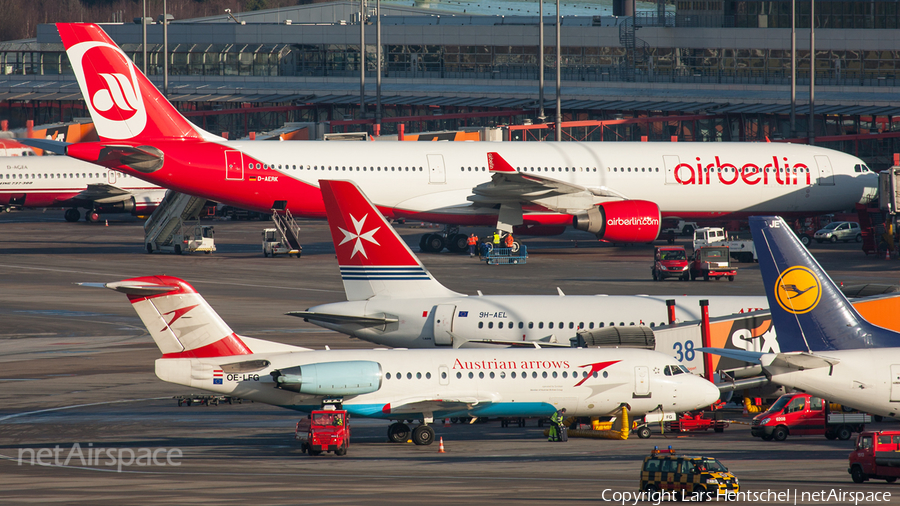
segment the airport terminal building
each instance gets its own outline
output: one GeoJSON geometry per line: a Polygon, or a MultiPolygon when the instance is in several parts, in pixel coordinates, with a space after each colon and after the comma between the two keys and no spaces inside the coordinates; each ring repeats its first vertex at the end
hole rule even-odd
{"type": "MultiPolygon", "coordinates": [[[[575,139],[602,140],[781,140],[807,141],[810,68],[809,3],[797,6],[797,124],[793,132],[790,125],[791,35],[790,1],[724,0],[678,2],[641,3],[635,16],[565,15],[561,24],[561,96],[564,121],[642,118],[678,115],[678,121],[646,121],[569,135],[575,139]]],[[[366,117],[373,117],[376,99],[376,17],[372,1],[360,26],[360,2],[341,1],[172,22],[168,27],[169,98],[194,121],[212,131],[227,131],[233,137],[277,127],[286,121],[329,122],[335,132],[369,128],[360,120],[360,66],[365,59],[366,117]],[[361,27],[365,31],[366,51],[360,52],[361,27]]],[[[509,1],[503,15],[442,11],[440,2],[423,8],[384,4],[381,14],[383,133],[394,133],[400,118],[419,117],[410,128],[433,129],[537,122],[539,61],[537,4],[509,1]]],[[[889,162],[891,153],[900,150],[900,106],[895,99],[900,78],[900,39],[891,35],[900,23],[900,10],[896,1],[821,1],[815,3],[815,143],[859,154],[877,168],[889,162]]],[[[0,42],[0,113],[15,129],[28,118],[44,124],[85,115],[79,90],[53,24],[39,26],[37,39],[0,42]]],[[[551,120],[555,110],[556,28],[551,4],[545,4],[545,107],[551,120]]],[[[104,24],[104,29],[141,68],[143,63],[141,24],[104,24]]],[[[147,71],[158,87],[163,88],[163,32],[161,24],[148,26],[147,71]]]]}

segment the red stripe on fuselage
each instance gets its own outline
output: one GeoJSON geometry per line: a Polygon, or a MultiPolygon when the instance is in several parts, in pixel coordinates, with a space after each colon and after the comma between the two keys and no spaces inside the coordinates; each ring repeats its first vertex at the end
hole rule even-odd
{"type": "Polygon", "coordinates": [[[225,356],[246,355],[253,354],[247,345],[233,332],[231,335],[213,343],[191,350],[187,350],[177,353],[165,354],[161,357],[165,359],[178,358],[208,358],[225,356]]]}

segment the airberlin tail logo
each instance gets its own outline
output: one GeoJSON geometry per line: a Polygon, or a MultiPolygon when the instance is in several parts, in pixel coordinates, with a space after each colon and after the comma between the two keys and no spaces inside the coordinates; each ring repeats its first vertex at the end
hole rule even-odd
{"type": "Polygon", "coordinates": [[[775,296],[778,303],[785,311],[794,314],[804,314],[815,308],[821,298],[821,284],[817,276],[808,268],[801,266],[793,266],[781,273],[775,284],[775,296]]]}
{"type": "Polygon", "coordinates": [[[138,75],[134,66],[122,52],[115,46],[100,41],[88,41],[74,45],[66,51],[96,127],[100,136],[112,139],[129,139],[140,134],[147,124],[147,114],[138,80],[138,75]]]}

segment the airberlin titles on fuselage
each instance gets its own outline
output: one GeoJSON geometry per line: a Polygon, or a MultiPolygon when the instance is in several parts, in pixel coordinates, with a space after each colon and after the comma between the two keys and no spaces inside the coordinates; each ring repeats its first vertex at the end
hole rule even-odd
{"type": "Polygon", "coordinates": [[[677,182],[683,185],[709,185],[713,180],[710,174],[715,174],[719,182],[726,185],[732,185],[740,181],[747,185],[770,184],[770,170],[775,179],[772,184],[785,185],[798,185],[798,173],[806,175],[806,185],[812,184],[809,166],[802,163],[790,165],[787,157],[783,157],[781,166],[777,156],[772,157],[773,163],[768,163],[761,167],[753,163],[747,163],[740,167],[728,162],[722,163],[719,156],[715,156],[715,162],[708,164],[704,167],[700,157],[696,158],[696,166],[686,163],[679,163],[674,169],[674,177],[677,182]]]}

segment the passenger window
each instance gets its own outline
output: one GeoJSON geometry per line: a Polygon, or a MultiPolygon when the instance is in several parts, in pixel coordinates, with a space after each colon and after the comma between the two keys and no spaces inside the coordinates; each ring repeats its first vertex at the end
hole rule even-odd
{"type": "Polygon", "coordinates": [[[539,322],[538,327],[539,329],[543,329],[544,328],[544,324],[543,322],[539,322]]]}
{"type": "Polygon", "coordinates": [[[548,324],[548,328],[551,329],[555,328],[554,327],[554,322],[549,322],[548,324]]]}
{"type": "Polygon", "coordinates": [[[481,329],[483,328],[484,322],[479,322],[478,324],[478,328],[481,329]]]}
{"type": "Polygon", "coordinates": [[[572,329],[574,328],[574,322],[569,322],[569,327],[567,328],[572,329]]]}
{"type": "Polygon", "coordinates": [[[528,324],[528,328],[531,329],[535,328],[534,327],[534,322],[529,322],[528,324]]]}
{"type": "Polygon", "coordinates": [[[524,322],[519,322],[518,324],[518,328],[521,329],[525,328],[524,327],[524,322]]]}
{"type": "Polygon", "coordinates": [[[493,322],[489,322],[488,324],[488,328],[491,329],[493,328],[493,322]]]}
{"type": "Polygon", "coordinates": [[[498,329],[503,329],[504,327],[504,322],[500,321],[502,322],[498,322],[498,329]]]}

